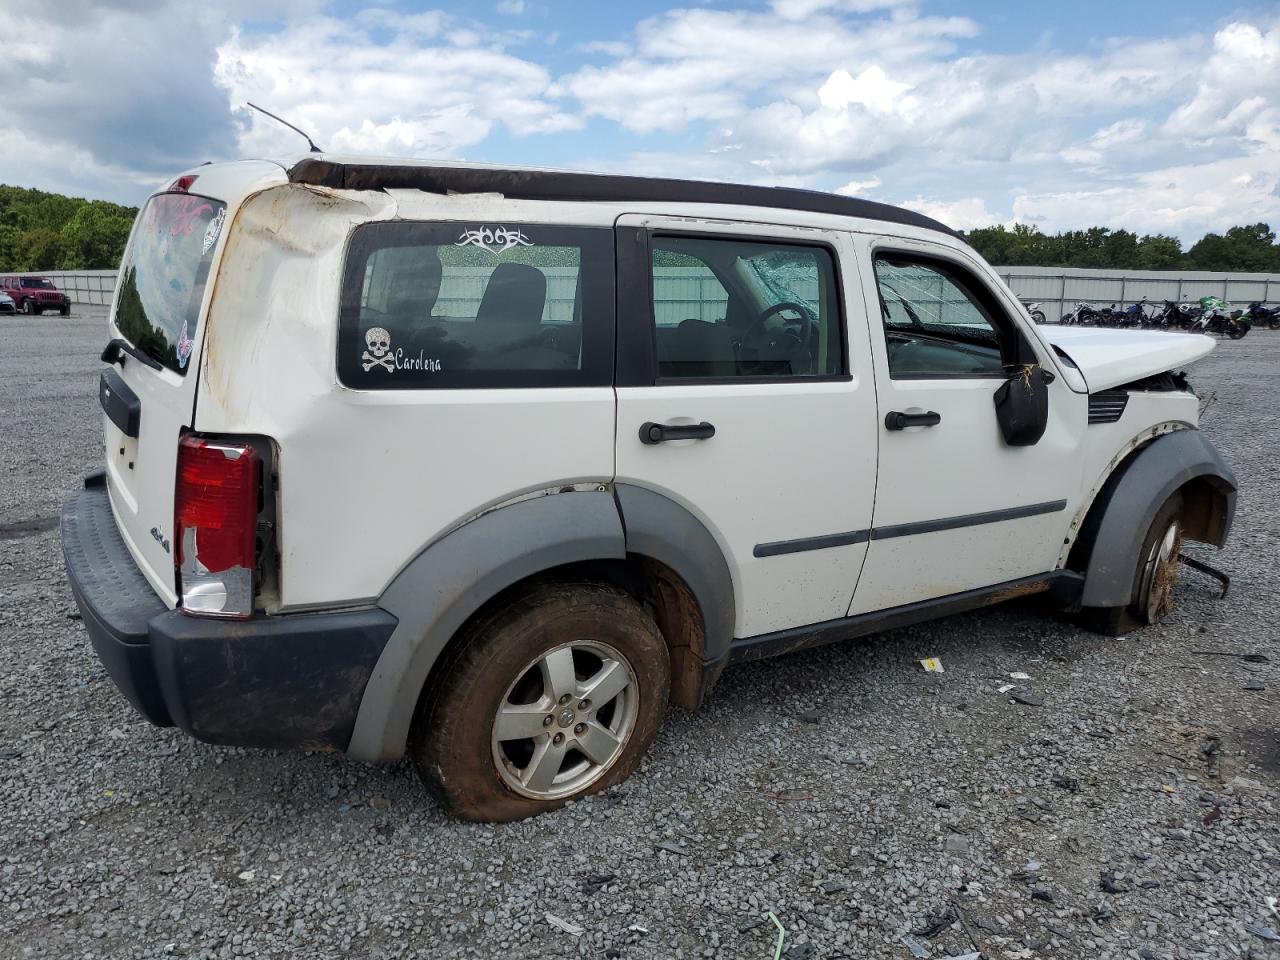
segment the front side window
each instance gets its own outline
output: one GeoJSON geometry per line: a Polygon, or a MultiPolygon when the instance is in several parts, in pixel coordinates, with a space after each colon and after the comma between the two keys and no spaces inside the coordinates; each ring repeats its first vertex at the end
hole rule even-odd
{"type": "Polygon", "coordinates": [[[22,285],[27,288],[42,289],[54,289],[54,285],[49,279],[40,277],[25,277],[22,281],[22,285]]]}
{"type": "Polygon", "coordinates": [[[153,195],[140,214],[122,264],[120,288],[116,303],[115,323],[123,337],[139,349],[176,373],[185,374],[191,355],[195,331],[214,246],[225,222],[226,206],[219,200],[183,193],[153,195]]]}
{"type": "Polygon", "coordinates": [[[342,383],[361,389],[599,385],[611,382],[613,321],[613,233],[607,229],[535,225],[395,222],[365,225],[356,231],[349,251],[341,305],[338,370],[342,383]]]}
{"type": "Polygon", "coordinates": [[[659,380],[743,378],[807,378],[841,375],[844,367],[837,276],[831,252],[826,247],[758,241],[657,235],[651,239],[653,321],[659,380]]]}
{"type": "Polygon", "coordinates": [[[874,261],[891,377],[900,378],[956,377],[1005,377],[1009,335],[1003,335],[969,277],[939,261],[879,254],[874,261]]]}

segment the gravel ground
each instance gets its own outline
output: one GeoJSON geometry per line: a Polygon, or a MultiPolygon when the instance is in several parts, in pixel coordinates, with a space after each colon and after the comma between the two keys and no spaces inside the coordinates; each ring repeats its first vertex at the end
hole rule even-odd
{"type": "Polygon", "coordinates": [[[1280,604],[1275,565],[1280,553],[1280,423],[1271,393],[1280,369],[1280,336],[1263,331],[1220,348],[1193,372],[1202,394],[1217,393],[1203,426],[1237,470],[1244,488],[1231,547],[1216,559],[1235,579],[1229,599],[1219,602],[1209,580],[1186,573],[1170,621],[1116,642],[1090,635],[1029,605],[997,608],[857,642],[730,669],[702,712],[673,712],[640,772],[609,794],[521,824],[494,827],[449,822],[425,797],[407,764],[380,769],[332,757],[215,748],[139,721],[99,666],[77,621],[50,518],[101,456],[94,373],[104,336],[99,318],[0,319],[0,637],[0,957],[75,957],[773,957],[776,929],[762,914],[771,909],[786,927],[786,958],[949,957],[980,950],[990,957],[1280,957],[1280,787],[1280,645],[1273,617],[1280,604]],[[1195,654],[1202,649],[1267,655],[1269,664],[1195,654]],[[947,672],[925,675],[914,661],[938,655],[947,672]],[[1015,702],[996,689],[1008,682],[1041,706],[1015,702]],[[548,923],[548,912],[585,931],[577,937],[548,923]]]}

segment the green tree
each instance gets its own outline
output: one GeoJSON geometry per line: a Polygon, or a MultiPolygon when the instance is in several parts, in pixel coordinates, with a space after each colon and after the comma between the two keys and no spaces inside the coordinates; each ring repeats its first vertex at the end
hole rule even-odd
{"type": "Polygon", "coordinates": [[[39,227],[23,232],[20,236],[17,248],[17,269],[22,270],[46,271],[55,269],[62,258],[62,239],[59,233],[47,227],[39,227]]]}
{"type": "Polygon", "coordinates": [[[61,229],[62,247],[59,263],[60,269],[111,269],[118,266],[131,228],[132,217],[116,205],[94,201],[83,204],[61,229]]]}
{"type": "Polygon", "coordinates": [[[1137,268],[1147,270],[1175,270],[1182,264],[1183,254],[1180,240],[1174,237],[1163,235],[1145,235],[1138,241],[1136,249],[1137,268]]]}

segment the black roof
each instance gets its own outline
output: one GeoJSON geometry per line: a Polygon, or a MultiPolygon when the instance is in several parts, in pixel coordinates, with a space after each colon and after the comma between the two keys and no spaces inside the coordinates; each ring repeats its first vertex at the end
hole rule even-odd
{"type": "Polygon", "coordinates": [[[303,158],[287,172],[291,182],[354,190],[415,189],[438,193],[498,193],[514,199],[575,201],[623,201],[730,204],[788,209],[855,217],[907,225],[957,236],[956,231],[923,214],[882,203],[811,190],[661,178],[480,167],[345,163],[318,158],[303,158]]]}

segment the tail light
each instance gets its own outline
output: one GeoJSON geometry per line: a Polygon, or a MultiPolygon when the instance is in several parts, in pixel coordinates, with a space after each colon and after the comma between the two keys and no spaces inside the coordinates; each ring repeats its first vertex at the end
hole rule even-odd
{"type": "Polygon", "coordinates": [[[186,435],[179,442],[175,504],[175,558],[182,609],[188,613],[213,617],[247,618],[253,612],[256,533],[261,469],[261,460],[250,444],[186,435]]]}

